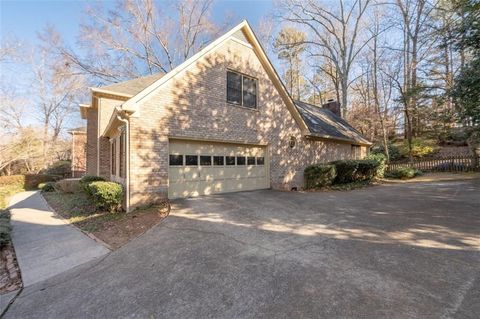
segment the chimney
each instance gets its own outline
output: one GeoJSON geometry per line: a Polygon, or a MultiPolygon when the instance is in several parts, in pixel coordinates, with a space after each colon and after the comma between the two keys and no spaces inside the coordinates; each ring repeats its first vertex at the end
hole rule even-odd
{"type": "Polygon", "coordinates": [[[341,112],[340,103],[332,99],[330,99],[326,102],[328,103],[323,104],[322,107],[328,109],[335,114],[341,117],[341,112]]]}

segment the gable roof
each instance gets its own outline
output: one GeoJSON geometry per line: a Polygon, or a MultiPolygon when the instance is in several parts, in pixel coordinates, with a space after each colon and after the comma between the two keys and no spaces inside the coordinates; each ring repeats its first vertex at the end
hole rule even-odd
{"type": "Polygon", "coordinates": [[[156,91],[165,83],[176,75],[183,71],[203,56],[219,47],[225,41],[232,38],[233,35],[238,34],[238,32],[242,32],[246,40],[250,42],[256,54],[287,107],[296,121],[303,133],[309,132],[307,127],[295,106],[292,99],[261,45],[247,21],[245,20],[238,25],[211,43],[194,55],[157,80],[128,100],[122,105],[122,110],[133,113],[138,110],[139,104],[144,98],[156,91]]]}
{"type": "Polygon", "coordinates": [[[136,78],[122,82],[120,82],[109,85],[96,88],[92,88],[93,91],[99,92],[108,93],[124,96],[132,97],[140,92],[165,75],[164,73],[157,73],[150,75],[136,78]]]}
{"type": "Polygon", "coordinates": [[[328,109],[299,101],[295,101],[295,105],[313,136],[322,138],[333,139],[364,145],[371,145],[371,143],[363,137],[361,133],[354,128],[345,120],[328,109]]]}

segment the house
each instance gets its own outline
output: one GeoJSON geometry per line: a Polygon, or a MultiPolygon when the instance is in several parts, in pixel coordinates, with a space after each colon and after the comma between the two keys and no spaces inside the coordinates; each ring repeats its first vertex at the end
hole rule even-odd
{"type": "Polygon", "coordinates": [[[73,178],[82,177],[86,172],[86,146],[87,142],[86,133],[86,127],[79,127],[69,130],[68,132],[72,137],[71,165],[71,173],[73,178]]]}
{"type": "Polygon", "coordinates": [[[102,176],[123,184],[127,195],[125,205],[127,209],[166,198],[178,198],[207,194],[270,188],[288,190],[303,188],[303,170],[309,164],[341,159],[366,156],[370,143],[339,116],[340,105],[331,101],[323,108],[292,100],[249,25],[244,21],[167,74],[157,74],[107,86],[91,89],[92,100],[90,105],[80,105],[81,115],[87,122],[87,173],[102,176]]]}

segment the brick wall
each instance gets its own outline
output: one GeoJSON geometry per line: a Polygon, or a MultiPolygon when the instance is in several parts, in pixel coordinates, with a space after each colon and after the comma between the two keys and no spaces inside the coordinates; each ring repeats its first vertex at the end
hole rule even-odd
{"type": "Polygon", "coordinates": [[[72,135],[72,177],[81,177],[85,174],[86,170],[86,162],[87,140],[87,134],[83,132],[73,132],[72,135]]]}
{"type": "Polygon", "coordinates": [[[307,164],[322,162],[351,157],[351,145],[331,142],[306,140],[302,135],[297,125],[257,57],[252,48],[234,41],[227,41],[222,47],[198,60],[193,67],[177,75],[164,85],[161,90],[145,98],[140,105],[140,109],[130,121],[130,184],[131,202],[133,206],[167,196],[168,178],[168,136],[221,140],[235,142],[261,143],[268,144],[271,184],[272,188],[289,190],[293,187],[301,188],[303,184],[303,170],[307,164]],[[226,74],[228,68],[254,77],[258,79],[257,110],[253,110],[231,105],[226,103],[226,74]],[[290,136],[295,136],[297,142],[294,148],[289,147],[290,136]]]}
{"type": "Polygon", "coordinates": [[[98,131],[98,113],[96,108],[89,108],[87,112],[87,136],[86,159],[86,169],[88,175],[97,175],[97,153],[98,131]]]}

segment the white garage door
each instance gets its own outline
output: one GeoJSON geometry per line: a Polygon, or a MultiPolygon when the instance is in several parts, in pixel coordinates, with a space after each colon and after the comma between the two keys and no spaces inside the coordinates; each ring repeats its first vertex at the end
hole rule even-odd
{"type": "Polygon", "coordinates": [[[251,146],[232,144],[175,140],[171,139],[169,145],[169,199],[210,194],[269,188],[268,165],[264,146],[251,146]]]}

